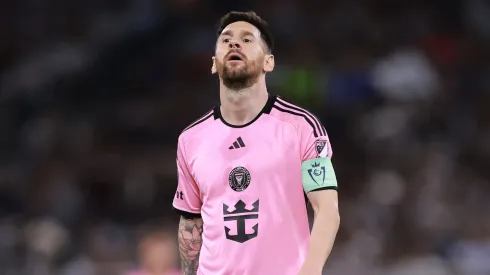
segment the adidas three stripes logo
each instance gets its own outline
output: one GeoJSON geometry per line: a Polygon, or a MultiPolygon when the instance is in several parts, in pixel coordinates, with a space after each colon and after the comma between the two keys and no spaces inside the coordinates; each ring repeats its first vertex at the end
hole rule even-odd
{"type": "Polygon", "coordinates": [[[241,137],[238,137],[236,141],[234,142],[232,146],[229,147],[230,150],[245,147],[245,145],[241,137]]]}

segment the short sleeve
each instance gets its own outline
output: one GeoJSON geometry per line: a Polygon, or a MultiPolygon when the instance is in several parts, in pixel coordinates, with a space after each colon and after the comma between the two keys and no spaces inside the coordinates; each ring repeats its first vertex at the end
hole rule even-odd
{"type": "Polygon", "coordinates": [[[311,127],[310,125],[306,125],[303,129],[301,137],[302,139],[302,181],[305,193],[328,189],[333,189],[337,190],[337,182],[335,173],[332,162],[332,158],[333,152],[328,135],[324,126],[319,123],[318,127],[311,127]]]}
{"type": "Polygon", "coordinates": [[[177,152],[177,156],[176,163],[177,161],[178,183],[177,190],[173,202],[173,207],[184,215],[192,216],[193,215],[200,215],[202,202],[200,198],[200,191],[190,171],[185,155],[185,150],[182,138],[179,137],[177,152]]]}

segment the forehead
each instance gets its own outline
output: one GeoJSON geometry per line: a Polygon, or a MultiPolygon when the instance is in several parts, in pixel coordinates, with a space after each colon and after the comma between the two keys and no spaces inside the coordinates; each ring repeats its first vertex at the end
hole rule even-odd
{"type": "Polygon", "coordinates": [[[261,34],[258,28],[257,28],[253,25],[247,22],[243,21],[239,21],[232,23],[225,27],[222,32],[221,35],[226,34],[232,34],[249,33],[257,37],[261,37],[261,34]]]}

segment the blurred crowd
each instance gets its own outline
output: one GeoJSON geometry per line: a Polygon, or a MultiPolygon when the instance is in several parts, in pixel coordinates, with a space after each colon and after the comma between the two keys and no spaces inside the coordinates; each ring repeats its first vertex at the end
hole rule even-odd
{"type": "Polygon", "coordinates": [[[267,77],[269,90],[309,109],[319,116],[327,128],[334,151],[333,160],[340,188],[341,227],[333,253],[324,271],[329,275],[490,275],[490,72],[490,2],[486,0],[414,0],[410,1],[362,0],[301,1],[291,0],[245,1],[203,0],[53,1],[9,1],[0,2],[0,229],[0,275],[106,275],[145,274],[145,270],[160,270],[159,275],[169,274],[178,264],[175,244],[178,218],[171,209],[176,183],[175,159],[177,138],[181,130],[218,102],[218,82],[210,73],[217,19],[229,10],[254,10],[268,21],[276,41],[276,70],[267,77]]]}

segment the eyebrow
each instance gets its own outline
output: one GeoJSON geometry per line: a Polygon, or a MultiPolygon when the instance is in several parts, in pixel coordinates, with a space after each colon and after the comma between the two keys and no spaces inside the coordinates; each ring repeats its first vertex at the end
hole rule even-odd
{"type": "MultiPolygon", "coordinates": [[[[239,32],[242,34],[240,35],[245,36],[249,35],[251,36],[255,36],[254,33],[253,33],[249,31],[244,30],[239,32]]],[[[224,32],[219,36],[229,35],[227,36],[233,36],[233,32],[232,30],[228,30],[224,32]]]]}

